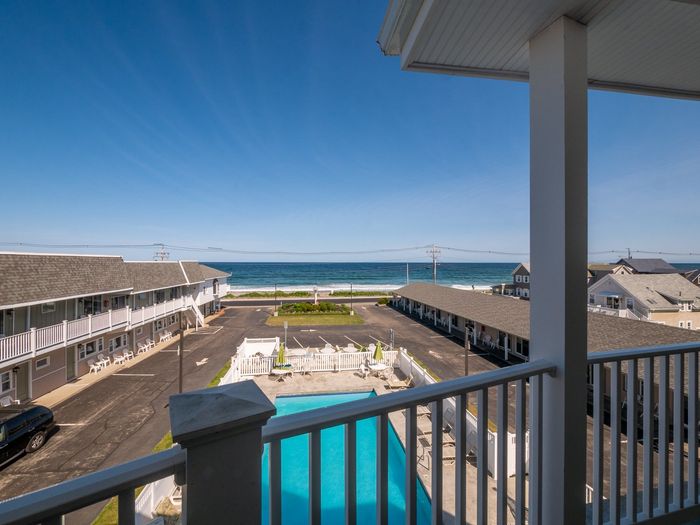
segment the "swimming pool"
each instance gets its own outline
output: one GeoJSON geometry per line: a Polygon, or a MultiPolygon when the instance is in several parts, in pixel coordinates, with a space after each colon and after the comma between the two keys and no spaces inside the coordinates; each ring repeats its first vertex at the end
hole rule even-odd
{"type": "MultiPolygon", "coordinates": [[[[308,475],[308,435],[284,439],[281,446],[282,521],[285,525],[308,524],[308,496],[309,490],[308,475]]],[[[338,426],[321,431],[321,487],[322,523],[344,523],[344,426],[338,426]]],[[[375,521],[376,497],[376,423],[374,417],[356,423],[357,464],[356,479],[357,523],[370,523],[375,521]]],[[[388,481],[389,523],[398,525],[404,523],[405,509],[405,455],[403,447],[393,428],[389,424],[388,441],[388,481]]],[[[276,417],[375,396],[373,392],[358,393],[278,397],[275,402],[277,409],[276,417]]],[[[417,523],[430,524],[430,501],[421,483],[417,480],[417,523]]],[[[268,499],[269,495],[268,472],[268,448],[266,444],[262,459],[263,523],[268,523],[268,499]]]]}

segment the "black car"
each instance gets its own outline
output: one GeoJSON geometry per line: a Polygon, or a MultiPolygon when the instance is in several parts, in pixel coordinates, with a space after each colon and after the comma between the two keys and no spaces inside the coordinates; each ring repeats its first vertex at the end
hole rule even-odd
{"type": "Polygon", "coordinates": [[[25,452],[29,453],[34,452],[43,446],[49,434],[55,425],[53,412],[48,408],[36,405],[37,406],[0,408],[0,467],[25,452]]]}

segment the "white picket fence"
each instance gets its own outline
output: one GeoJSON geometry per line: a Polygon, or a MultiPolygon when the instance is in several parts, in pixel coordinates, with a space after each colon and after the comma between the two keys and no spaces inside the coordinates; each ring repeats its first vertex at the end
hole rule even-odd
{"type": "Polygon", "coordinates": [[[135,504],[135,525],[146,525],[151,523],[153,519],[158,506],[163,499],[171,496],[176,491],[176,486],[174,476],[169,476],[146,485],[136,499],[135,504]]]}
{"type": "MultiPolygon", "coordinates": [[[[359,370],[361,364],[367,361],[374,364],[373,352],[358,352],[352,353],[337,352],[329,354],[311,353],[303,355],[294,355],[286,356],[283,364],[291,365],[295,372],[326,372],[359,370]]],[[[277,356],[263,356],[241,357],[234,356],[232,360],[231,375],[236,374],[240,377],[262,375],[268,375],[276,364],[277,356]]],[[[390,367],[396,366],[398,351],[383,351],[383,356],[380,362],[390,367]]]]}

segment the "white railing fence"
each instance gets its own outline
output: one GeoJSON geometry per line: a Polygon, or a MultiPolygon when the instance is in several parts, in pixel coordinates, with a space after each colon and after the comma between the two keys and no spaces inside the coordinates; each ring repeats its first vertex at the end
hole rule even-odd
{"type": "Polygon", "coordinates": [[[697,518],[697,506],[700,502],[698,486],[698,363],[699,343],[683,344],[589,354],[588,361],[592,377],[593,413],[593,460],[588,469],[591,480],[592,524],[629,522],[633,523],[676,513],[671,523],[679,523],[697,518]]]}
{"type": "Polygon", "coordinates": [[[168,477],[157,480],[145,486],[135,501],[135,525],[148,525],[154,519],[158,506],[162,500],[173,495],[177,487],[174,476],[168,476],[168,477]]]}
{"type": "Polygon", "coordinates": [[[117,328],[129,329],[158,318],[179,311],[189,305],[184,298],[177,298],[165,302],[133,310],[128,307],[109,311],[41,328],[33,328],[29,331],[11,336],[0,338],[0,362],[6,361],[55,347],[59,345],[73,343],[100,333],[117,328]]]}
{"type": "MultiPolygon", "coordinates": [[[[352,353],[336,352],[331,354],[317,353],[310,353],[303,355],[292,355],[286,356],[283,364],[291,365],[295,372],[329,372],[358,370],[361,364],[366,362],[375,363],[372,352],[358,352],[352,353]]],[[[257,356],[247,357],[237,356],[233,358],[237,363],[237,369],[240,376],[253,376],[270,374],[277,361],[277,355],[271,356],[257,356]]],[[[383,351],[383,358],[379,361],[389,367],[393,367],[398,365],[397,357],[398,351],[383,351]]]]}

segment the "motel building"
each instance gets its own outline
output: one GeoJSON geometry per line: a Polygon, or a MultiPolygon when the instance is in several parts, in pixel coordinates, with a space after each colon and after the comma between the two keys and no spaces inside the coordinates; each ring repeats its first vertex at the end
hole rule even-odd
{"type": "MultiPolygon", "coordinates": [[[[523,362],[481,373],[296,414],[275,416],[275,405],[252,380],[171,396],[169,405],[174,448],[0,503],[0,523],[56,525],[74,510],[117,496],[120,525],[134,523],[135,490],[144,484],[172,475],[183,488],[183,523],[261,523],[264,500],[271,525],[307,509],[310,524],[320,524],[324,507],[321,474],[326,467],[343,471],[342,522],[358,524],[357,459],[370,459],[376,479],[372,504],[377,524],[388,525],[391,505],[389,483],[389,416],[401,413],[405,437],[401,508],[407,525],[417,524],[417,417],[426,406],[431,414],[430,522],[462,524],[478,524],[574,525],[612,523],[685,524],[700,519],[698,456],[698,332],[587,312],[588,198],[588,89],[700,100],[700,4],[694,0],[440,0],[390,0],[376,40],[388,66],[409,72],[471,76],[526,83],[530,98],[530,300],[511,310],[511,297],[495,298],[508,312],[479,317],[448,291],[419,287],[402,291],[424,317],[429,307],[439,310],[438,319],[466,332],[466,321],[498,341],[500,331],[510,360],[521,354],[523,362]],[[293,504],[284,504],[283,439],[308,435],[308,468],[296,474],[309,484],[294,493],[293,504]],[[515,476],[506,478],[506,461],[499,461],[493,489],[489,482],[487,446],[491,438],[501,459],[508,449],[506,431],[489,438],[489,420],[501,429],[514,420],[515,476]],[[454,466],[452,476],[443,476],[443,403],[453,403],[454,466]],[[345,438],[331,465],[321,466],[323,430],[342,425],[345,438]],[[476,453],[467,470],[467,396],[476,397],[476,453]],[[374,419],[374,455],[359,446],[357,422],[374,419]],[[626,432],[621,414],[639,421],[641,432],[626,432]],[[590,416],[587,392],[592,374],[593,408],[590,416]],[[262,478],[263,450],[267,450],[266,482],[262,478]],[[597,338],[606,350],[589,351],[597,338]],[[604,414],[604,392],[608,393],[609,416],[604,414]],[[495,415],[489,409],[490,398],[498,400],[495,415]],[[456,305],[437,301],[444,295],[456,305]],[[500,326],[497,319],[515,318],[500,326]],[[518,349],[518,339],[530,343],[518,349]]],[[[424,101],[407,111],[425,111],[459,101],[438,98],[424,101]]]]}
{"type": "Polygon", "coordinates": [[[220,297],[226,294],[228,274],[193,261],[126,262],[119,256],[96,256],[14,253],[0,253],[0,399],[24,402],[35,399],[90,372],[90,366],[100,355],[112,360],[114,355],[130,350],[136,355],[139,345],[151,341],[158,343],[165,332],[175,333],[180,329],[181,317],[184,326],[202,326],[204,318],[218,310],[220,297]]]}

